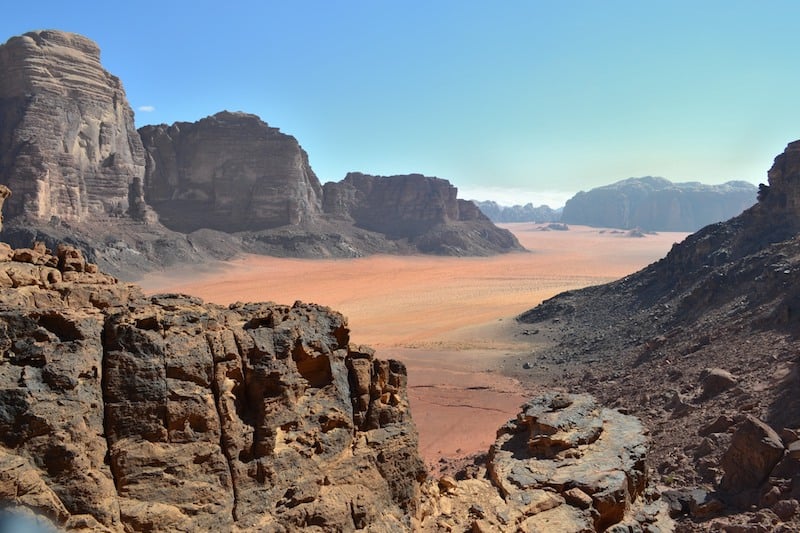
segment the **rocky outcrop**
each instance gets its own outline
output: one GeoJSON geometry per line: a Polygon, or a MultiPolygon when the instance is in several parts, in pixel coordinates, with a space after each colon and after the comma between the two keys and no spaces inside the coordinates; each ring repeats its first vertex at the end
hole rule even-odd
{"type": "Polygon", "coordinates": [[[472,200],[489,219],[496,223],[534,222],[538,223],[549,222],[556,222],[560,220],[562,208],[553,209],[546,205],[535,207],[530,203],[524,205],[504,206],[492,201],[478,201],[472,200]]]}
{"type": "Polygon", "coordinates": [[[308,157],[294,137],[285,134],[261,121],[257,116],[243,113],[221,112],[194,123],[180,122],[172,125],[146,126],[139,130],[148,156],[144,186],[146,200],[158,213],[162,222],[171,229],[188,233],[201,228],[208,228],[228,232],[268,229],[286,225],[296,225],[316,217],[321,213],[322,188],[308,161],[308,157]]]}
{"type": "Polygon", "coordinates": [[[558,531],[571,532],[606,531],[671,530],[666,506],[653,493],[646,491],[645,438],[642,427],[635,418],[601,407],[590,396],[549,393],[525,403],[517,417],[498,430],[498,438],[490,449],[484,470],[480,470],[474,477],[457,481],[445,477],[434,487],[426,487],[420,531],[558,531]]]}
{"type": "Polygon", "coordinates": [[[425,475],[408,409],[405,368],[400,362],[376,360],[371,350],[350,345],[346,321],[340,314],[315,305],[234,304],[228,309],[176,294],[144,298],[138,288],[98,272],[76,249],[62,246],[54,256],[42,246],[13,252],[6,244],[0,260],[0,495],[3,505],[29,509],[68,530],[126,531],[245,530],[291,531],[313,526],[326,530],[348,531],[368,527],[373,531],[406,530],[416,507],[420,482],[425,475]]]}
{"type": "Polygon", "coordinates": [[[36,221],[49,222],[52,217],[75,222],[85,221],[93,217],[121,216],[146,217],[141,187],[144,174],[144,151],[120,80],[104,70],[100,63],[100,50],[94,42],[80,35],[50,30],[33,32],[9,39],[0,50],[0,181],[15,191],[4,210],[9,218],[26,215],[36,221]]]}
{"type": "Polygon", "coordinates": [[[384,177],[350,172],[342,181],[335,183],[326,183],[324,187],[324,212],[334,219],[349,221],[361,228],[386,235],[390,240],[407,239],[422,252],[452,255],[484,255],[522,248],[510,232],[496,227],[473,203],[457,198],[457,189],[446,180],[415,174],[384,177]]]}
{"type": "Polygon", "coordinates": [[[570,224],[627,229],[638,228],[648,231],[695,231],[706,225],[725,220],[737,215],[753,204],[756,198],[757,187],[747,182],[734,181],[719,185],[704,185],[696,182],[684,183],[673,183],[663,178],[654,177],[632,178],[577,194],[567,202],[562,212],[561,221],[570,224]]]}

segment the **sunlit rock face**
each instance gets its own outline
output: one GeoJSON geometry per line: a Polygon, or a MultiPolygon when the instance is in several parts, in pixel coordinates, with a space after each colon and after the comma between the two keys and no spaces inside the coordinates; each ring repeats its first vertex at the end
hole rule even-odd
{"type": "Polygon", "coordinates": [[[67,531],[299,531],[316,525],[326,531],[408,531],[425,474],[408,405],[406,368],[400,362],[378,360],[369,348],[350,345],[346,320],[338,312],[316,305],[237,304],[226,308],[181,295],[143,296],[139,288],[102,273],[73,247],[61,246],[54,254],[39,243],[32,249],[13,249],[2,243],[0,255],[0,506],[34,514],[67,531]]]}
{"type": "Polygon", "coordinates": [[[68,221],[84,221],[93,217],[131,215],[140,219],[145,215],[141,186],[144,175],[144,152],[121,81],[101,67],[99,47],[92,41],[77,34],[49,30],[33,32],[9,39],[0,50],[0,180],[15,192],[7,202],[5,212],[9,218],[25,215],[35,220],[48,221],[55,216],[68,221]]]}
{"type": "Polygon", "coordinates": [[[208,228],[229,232],[266,229],[289,225],[296,225],[312,220],[322,212],[322,188],[308,161],[308,157],[295,138],[269,126],[253,114],[221,112],[194,123],[181,122],[171,125],[147,126],[139,129],[148,155],[145,192],[148,203],[159,213],[161,221],[170,229],[185,232],[208,228]]]}

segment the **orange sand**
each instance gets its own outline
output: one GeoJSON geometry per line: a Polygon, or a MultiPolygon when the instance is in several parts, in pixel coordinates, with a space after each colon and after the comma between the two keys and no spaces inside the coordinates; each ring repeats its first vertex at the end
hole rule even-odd
{"type": "Polygon", "coordinates": [[[455,457],[486,450],[498,426],[515,415],[518,407],[527,395],[515,381],[492,372],[498,359],[525,348],[512,342],[505,330],[514,316],[558,292],[617,279],[635,271],[666,254],[673,243],[682,240],[686,234],[666,233],[635,238],[593,228],[573,227],[568,231],[541,231],[534,224],[506,224],[530,252],[478,258],[372,256],[367,258],[323,260],[286,259],[248,255],[203,271],[187,268],[149,274],[140,282],[147,292],[182,292],[223,304],[239,301],[271,301],[288,304],[301,300],[327,305],[348,316],[352,342],[373,345],[381,357],[403,359],[409,370],[409,394],[424,456],[431,465],[441,457],[455,457]]]}

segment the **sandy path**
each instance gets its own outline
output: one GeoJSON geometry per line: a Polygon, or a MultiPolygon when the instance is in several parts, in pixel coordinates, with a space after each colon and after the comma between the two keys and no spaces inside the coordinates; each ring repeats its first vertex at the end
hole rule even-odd
{"type": "Polygon", "coordinates": [[[441,457],[455,457],[486,450],[498,426],[514,415],[521,401],[534,391],[522,391],[518,383],[493,372],[496,360],[520,350],[504,332],[513,316],[562,291],[618,279],[665,255],[673,243],[682,240],[686,234],[666,233],[637,238],[587,227],[573,227],[568,231],[540,231],[534,224],[507,224],[530,252],[482,258],[372,256],[368,258],[328,260],[301,260],[248,255],[203,271],[185,268],[147,275],[140,283],[147,292],[182,292],[223,304],[239,301],[272,301],[289,304],[298,299],[330,306],[348,317],[353,342],[378,347],[380,356],[403,359],[409,370],[409,394],[424,456],[431,465],[441,457]]]}

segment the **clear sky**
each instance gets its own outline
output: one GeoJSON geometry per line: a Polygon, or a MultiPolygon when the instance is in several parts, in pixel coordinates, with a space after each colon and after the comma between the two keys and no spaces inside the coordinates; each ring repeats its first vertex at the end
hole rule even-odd
{"type": "Polygon", "coordinates": [[[196,120],[224,109],[250,112],[299,139],[321,181],[340,180],[349,170],[384,175],[417,172],[449,179],[468,198],[501,200],[505,203],[560,204],[573,193],[634,176],[657,175],[676,181],[719,183],[733,179],[762,182],[775,155],[800,136],[800,58],[797,37],[800,1],[689,0],[522,1],[416,0],[307,0],[82,2],[38,1],[5,6],[0,21],[0,42],[29,30],[51,28],[82,33],[99,43],[105,68],[122,79],[138,125],[196,120]]]}

